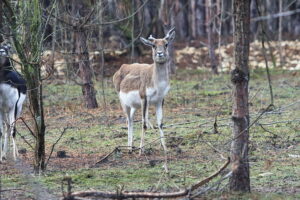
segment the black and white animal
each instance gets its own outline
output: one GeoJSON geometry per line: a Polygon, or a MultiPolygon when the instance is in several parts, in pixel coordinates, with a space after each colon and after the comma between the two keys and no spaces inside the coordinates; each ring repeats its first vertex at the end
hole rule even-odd
{"type": "Polygon", "coordinates": [[[16,131],[15,124],[16,119],[20,116],[22,110],[22,106],[24,101],[26,97],[26,82],[19,73],[15,71],[11,65],[9,57],[9,53],[10,45],[1,45],[0,48],[0,161],[6,158],[9,137],[12,137],[13,147],[13,156],[15,160],[18,154],[16,143],[15,141],[16,131]]]}

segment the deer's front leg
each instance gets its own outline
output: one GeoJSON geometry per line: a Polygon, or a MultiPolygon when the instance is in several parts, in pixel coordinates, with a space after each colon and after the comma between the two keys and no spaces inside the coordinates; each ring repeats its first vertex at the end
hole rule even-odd
{"type": "Polygon", "coordinates": [[[162,125],[163,113],[163,100],[159,101],[156,105],[156,111],[157,123],[160,133],[160,135],[161,143],[166,154],[167,150],[167,149],[165,141],[164,133],[162,129],[163,123],[162,125]]]}
{"type": "Polygon", "coordinates": [[[146,96],[145,98],[143,98],[141,102],[142,118],[142,131],[141,135],[140,152],[140,156],[143,153],[144,149],[144,142],[145,132],[147,128],[147,124],[146,115],[148,107],[148,101],[146,96]]]}
{"type": "Polygon", "coordinates": [[[2,161],[3,151],[3,143],[2,138],[4,135],[3,136],[4,132],[3,126],[2,117],[0,113],[0,163],[2,161]]]}
{"type": "Polygon", "coordinates": [[[145,118],[147,126],[147,128],[154,129],[154,127],[151,123],[149,119],[149,106],[148,104],[146,111],[146,116],[145,114],[146,117],[145,118]]]}

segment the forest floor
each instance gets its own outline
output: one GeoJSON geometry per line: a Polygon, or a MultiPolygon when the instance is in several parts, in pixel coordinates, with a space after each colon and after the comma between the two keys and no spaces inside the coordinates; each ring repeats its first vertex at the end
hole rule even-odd
{"type": "MultiPolygon", "coordinates": [[[[168,149],[168,167],[171,172],[167,175],[163,170],[164,155],[159,138],[159,133],[157,129],[148,129],[146,135],[145,155],[139,156],[137,151],[129,154],[126,149],[117,150],[106,159],[101,159],[118,147],[127,145],[126,119],[120,107],[118,97],[113,87],[111,77],[95,84],[97,91],[97,98],[100,105],[99,109],[85,110],[80,87],[72,82],[57,79],[45,83],[44,94],[46,122],[46,146],[47,158],[51,150],[52,146],[63,133],[61,138],[56,145],[47,167],[47,171],[40,175],[32,175],[33,152],[23,139],[32,144],[34,140],[22,122],[18,121],[18,130],[24,139],[18,136],[17,142],[21,153],[19,163],[11,161],[4,163],[0,163],[0,199],[59,199],[62,195],[62,185],[64,178],[68,177],[72,178],[72,191],[92,190],[113,191],[119,190],[150,191],[175,191],[179,188],[184,188],[206,177],[217,170],[226,160],[230,153],[231,137],[231,87],[230,76],[227,72],[219,75],[213,75],[206,70],[194,69],[179,69],[176,74],[171,76],[171,89],[165,100],[164,111],[164,128],[166,136],[168,149]]],[[[274,108],[265,111],[271,102],[267,77],[264,69],[252,69],[251,73],[250,90],[250,123],[255,122],[250,129],[249,157],[252,194],[238,197],[240,199],[300,199],[300,117],[300,72],[277,69],[271,69],[272,84],[274,96],[274,108]]],[[[220,191],[215,193],[199,197],[203,199],[237,199],[235,195],[227,193],[227,179],[219,187],[220,191]]],[[[138,147],[141,129],[140,112],[136,112],[134,145],[138,147]]],[[[32,123],[29,116],[29,110],[24,108],[24,119],[28,124],[32,123]]],[[[150,121],[155,124],[154,110],[150,109],[150,121]]],[[[207,185],[215,184],[217,178],[207,185]]]]}

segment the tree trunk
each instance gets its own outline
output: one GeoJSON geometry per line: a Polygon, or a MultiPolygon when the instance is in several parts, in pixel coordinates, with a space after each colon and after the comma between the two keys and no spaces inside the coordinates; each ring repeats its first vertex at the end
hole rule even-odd
{"type": "Polygon", "coordinates": [[[176,38],[184,41],[185,40],[189,39],[189,28],[188,11],[187,6],[185,6],[187,2],[185,1],[187,0],[177,0],[173,2],[175,2],[174,11],[174,15],[176,23],[176,27],[178,27],[176,30],[176,38]]]}
{"type": "Polygon", "coordinates": [[[90,109],[95,108],[99,107],[98,106],[96,98],[96,92],[95,92],[93,83],[92,78],[92,74],[93,74],[92,70],[90,66],[88,50],[87,45],[87,36],[84,29],[82,28],[77,28],[75,31],[75,35],[76,53],[78,54],[79,70],[79,75],[82,81],[82,91],[86,107],[90,109]]]}
{"type": "Polygon", "coordinates": [[[72,2],[72,15],[74,19],[73,22],[74,29],[74,33],[73,37],[75,46],[75,51],[78,59],[79,75],[81,82],[82,91],[85,104],[86,108],[92,109],[93,108],[97,108],[98,106],[96,98],[96,92],[94,88],[93,81],[92,82],[93,72],[91,66],[90,66],[88,49],[87,42],[87,34],[83,22],[88,14],[88,10],[83,9],[85,6],[83,2],[78,0],[72,2]]]}
{"type": "MultiPolygon", "coordinates": [[[[284,64],[282,50],[282,16],[279,17],[278,33],[278,45],[279,51],[280,63],[280,67],[282,68],[284,64]]],[[[279,12],[280,14],[283,10],[283,0],[279,0],[279,12]]]]}
{"type": "Polygon", "coordinates": [[[44,121],[44,115],[42,93],[42,88],[40,72],[40,68],[37,64],[32,66],[26,66],[25,69],[27,72],[24,74],[28,74],[26,77],[28,88],[28,95],[30,103],[30,108],[32,112],[34,120],[35,120],[34,131],[36,138],[35,143],[35,152],[34,169],[36,173],[40,173],[40,170],[44,171],[45,169],[45,129],[46,129],[44,121]],[[34,69],[32,74],[29,69],[34,69]],[[30,79],[28,75],[32,77],[30,79]]]}
{"type": "Polygon", "coordinates": [[[196,19],[197,15],[196,17],[196,0],[190,0],[189,3],[189,13],[190,29],[190,33],[191,33],[190,35],[192,39],[195,39],[197,36],[196,19]]]}
{"type": "Polygon", "coordinates": [[[217,61],[215,54],[215,45],[213,41],[213,18],[216,16],[213,16],[213,13],[214,7],[211,1],[212,0],[207,0],[206,5],[206,17],[207,23],[206,21],[206,26],[208,41],[209,56],[211,67],[211,69],[214,74],[218,74],[217,61]]]}
{"type": "Polygon", "coordinates": [[[205,31],[205,19],[206,13],[205,0],[197,0],[196,3],[196,22],[197,36],[202,36],[204,37],[206,32],[205,31]]]}
{"type": "MultiPolygon", "coordinates": [[[[167,34],[167,33],[171,28],[176,27],[174,17],[175,19],[174,10],[174,1],[166,0],[162,0],[160,6],[159,12],[159,16],[162,28],[163,28],[163,36],[167,34]]],[[[174,74],[175,74],[176,70],[176,66],[174,56],[174,47],[173,42],[171,42],[168,49],[169,57],[168,64],[167,64],[169,71],[169,73],[174,74]]]]}
{"type": "Polygon", "coordinates": [[[230,179],[230,190],[235,191],[250,192],[249,164],[248,159],[249,125],[248,91],[249,73],[248,64],[249,50],[250,6],[250,0],[235,0],[233,5],[234,15],[234,46],[235,68],[232,72],[231,80],[233,84],[233,106],[232,110],[233,130],[233,141],[231,147],[231,155],[233,175],[230,179]]]}
{"type": "MultiPolygon", "coordinates": [[[[0,3],[0,31],[3,32],[3,5],[1,0],[0,3]]],[[[3,38],[1,33],[0,35],[0,43],[4,42],[3,41],[3,38]]]]}

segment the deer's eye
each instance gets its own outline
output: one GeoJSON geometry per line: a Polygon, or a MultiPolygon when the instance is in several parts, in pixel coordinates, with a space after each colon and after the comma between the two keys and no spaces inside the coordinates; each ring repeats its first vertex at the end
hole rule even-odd
{"type": "Polygon", "coordinates": [[[168,47],[168,43],[166,43],[165,46],[166,49],[168,47]]]}

